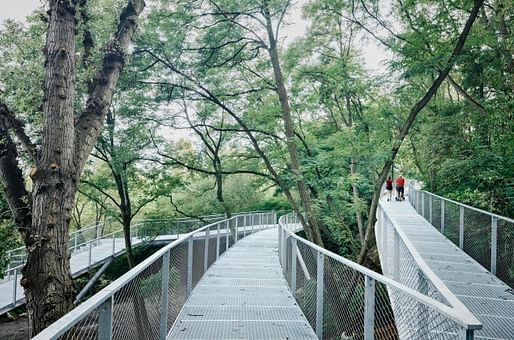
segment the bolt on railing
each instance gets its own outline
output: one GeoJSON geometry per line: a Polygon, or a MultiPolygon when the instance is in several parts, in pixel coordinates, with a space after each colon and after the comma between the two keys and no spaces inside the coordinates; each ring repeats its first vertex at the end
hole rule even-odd
{"type": "Polygon", "coordinates": [[[474,331],[481,328],[480,322],[472,315],[464,310],[446,305],[429,296],[320,247],[298,236],[294,233],[302,228],[297,219],[291,215],[281,216],[279,223],[279,256],[283,271],[292,293],[307,319],[320,339],[452,339],[472,339],[474,331]]]}
{"type": "Polygon", "coordinates": [[[231,218],[209,224],[186,234],[162,248],[138,265],[33,338],[37,340],[60,339],[166,339],[182,307],[198,282],[215,260],[239,239],[260,230],[276,226],[276,214],[272,212],[240,214],[231,218]],[[252,220],[259,224],[254,226],[252,220]]]}
{"type": "Polygon", "coordinates": [[[460,203],[423,190],[416,189],[411,183],[408,187],[409,193],[408,197],[410,202],[415,209],[420,214],[444,235],[465,252],[483,266],[488,269],[495,275],[514,289],[514,219],[508,218],[460,203]],[[431,209],[423,210],[421,202],[428,201],[431,209]]]}

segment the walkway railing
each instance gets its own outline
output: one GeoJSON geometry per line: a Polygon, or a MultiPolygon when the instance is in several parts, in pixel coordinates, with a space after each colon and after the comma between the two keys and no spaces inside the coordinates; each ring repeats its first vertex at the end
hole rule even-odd
{"type": "Polygon", "coordinates": [[[239,215],[207,225],[183,236],[164,247],[59,320],[37,335],[34,339],[44,340],[53,339],[165,339],[175,320],[190,293],[207,270],[215,261],[222,254],[238,240],[260,229],[275,226],[276,217],[274,212],[239,215]]]}
{"type": "Polygon", "coordinates": [[[379,274],[307,241],[293,232],[301,228],[296,218],[288,214],[279,220],[279,249],[280,259],[287,281],[296,300],[320,339],[472,339],[474,330],[482,328],[480,322],[470,314],[442,303],[392,279],[379,274]]]}
{"type": "MultiPolygon", "coordinates": [[[[69,236],[69,248],[71,253],[83,250],[91,244],[96,245],[99,240],[103,239],[108,235],[118,234],[122,233],[122,225],[117,221],[107,221],[105,222],[93,223],[73,232],[69,236]]],[[[134,233],[138,233],[143,230],[142,235],[171,235],[190,231],[199,226],[201,219],[183,218],[160,220],[149,219],[151,220],[134,220],[130,229],[134,229],[134,233]]],[[[24,265],[27,257],[25,246],[6,251],[7,265],[6,274],[10,274],[13,268],[24,265]]],[[[201,216],[200,218],[205,221],[212,222],[224,219],[224,214],[201,216]]]]}
{"type": "Polygon", "coordinates": [[[514,288],[514,220],[509,218],[466,205],[413,187],[409,185],[409,201],[416,210],[420,214],[444,235],[465,252],[499,278],[510,286],[514,288]]]}

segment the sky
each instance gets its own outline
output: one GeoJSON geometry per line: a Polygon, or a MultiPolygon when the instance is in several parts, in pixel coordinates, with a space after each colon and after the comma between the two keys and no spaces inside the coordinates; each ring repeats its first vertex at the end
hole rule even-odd
{"type": "MultiPolygon", "coordinates": [[[[37,7],[42,4],[46,3],[46,0],[0,0],[0,23],[9,18],[11,19],[22,20],[37,7]]],[[[375,43],[368,39],[361,47],[363,53],[362,58],[366,68],[373,73],[380,73],[384,71],[385,67],[383,61],[388,59],[392,56],[375,43]]],[[[282,33],[286,44],[301,36],[305,33],[307,26],[307,22],[302,18],[301,9],[301,4],[306,2],[306,0],[297,0],[295,6],[287,19],[288,25],[283,28],[282,33]]]]}

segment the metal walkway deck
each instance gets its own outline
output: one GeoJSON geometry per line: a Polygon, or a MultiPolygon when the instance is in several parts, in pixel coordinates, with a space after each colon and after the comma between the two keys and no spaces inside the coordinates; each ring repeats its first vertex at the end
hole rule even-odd
{"type": "MultiPolygon", "coordinates": [[[[444,236],[420,215],[416,211],[407,201],[401,202],[387,202],[383,200],[381,205],[390,220],[398,231],[403,233],[418,252],[422,259],[447,287],[483,324],[483,329],[476,332],[475,339],[514,339],[514,290],[501,281],[444,236]]],[[[381,258],[384,263],[383,255],[381,252],[381,258]]]]}
{"type": "Polygon", "coordinates": [[[318,339],[292,295],[282,272],[277,254],[278,250],[278,241],[277,228],[256,233],[241,240],[215,262],[202,278],[186,302],[167,338],[170,339],[318,339]]]}

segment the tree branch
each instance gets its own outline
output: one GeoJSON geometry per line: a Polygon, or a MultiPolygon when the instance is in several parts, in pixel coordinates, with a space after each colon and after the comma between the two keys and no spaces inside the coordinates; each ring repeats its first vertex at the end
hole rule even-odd
{"type": "Polygon", "coordinates": [[[24,125],[14,114],[7,106],[6,104],[0,101],[0,122],[5,128],[13,130],[13,131],[17,138],[20,142],[25,150],[35,164],[37,161],[37,152],[35,144],[33,144],[29,137],[26,133],[24,129],[24,125]]]}

